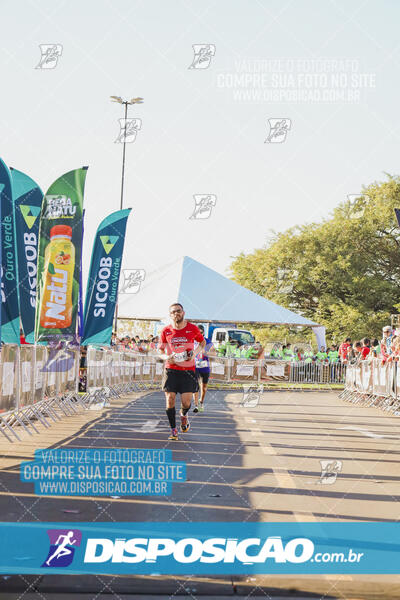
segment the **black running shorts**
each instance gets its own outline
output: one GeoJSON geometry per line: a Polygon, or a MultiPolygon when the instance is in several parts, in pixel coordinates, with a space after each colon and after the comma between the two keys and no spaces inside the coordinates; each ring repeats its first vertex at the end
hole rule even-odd
{"type": "Polygon", "coordinates": [[[209,380],[210,372],[208,371],[204,371],[196,370],[196,374],[200,382],[200,378],[204,384],[207,384],[209,380]]]}
{"type": "Polygon", "coordinates": [[[194,393],[198,391],[198,379],[194,370],[165,369],[162,381],[162,390],[181,394],[185,393],[194,393]]]}

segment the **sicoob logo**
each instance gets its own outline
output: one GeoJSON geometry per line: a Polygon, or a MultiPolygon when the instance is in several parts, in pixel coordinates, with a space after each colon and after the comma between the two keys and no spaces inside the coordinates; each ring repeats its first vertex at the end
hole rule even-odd
{"type": "Polygon", "coordinates": [[[72,562],[75,552],[75,548],[80,546],[82,538],[82,534],[80,530],[58,529],[47,530],[50,542],[50,546],[48,554],[42,566],[43,567],[54,567],[56,568],[69,566],[72,562]]]}

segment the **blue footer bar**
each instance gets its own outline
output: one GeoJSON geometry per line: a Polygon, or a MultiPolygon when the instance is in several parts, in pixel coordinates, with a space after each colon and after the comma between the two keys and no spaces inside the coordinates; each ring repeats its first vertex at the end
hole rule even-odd
{"type": "Polygon", "coordinates": [[[0,523],[0,574],[39,574],[48,573],[93,574],[222,574],[400,574],[400,523],[234,523],[202,522],[196,523],[22,523],[0,523]]]}

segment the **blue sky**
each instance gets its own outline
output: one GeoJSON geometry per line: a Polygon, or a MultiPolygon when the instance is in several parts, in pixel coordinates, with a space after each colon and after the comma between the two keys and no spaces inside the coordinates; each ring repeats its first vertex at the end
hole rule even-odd
{"type": "MultiPolygon", "coordinates": [[[[127,146],[125,206],[133,208],[128,227],[124,267],[152,270],[185,254],[226,275],[232,257],[264,245],[270,229],[281,230],[293,225],[322,219],[349,194],[358,193],[363,185],[384,177],[383,172],[398,173],[400,133],[398,119],[400,62],[399,3],[390,1],[342,1],[300,0],[290,2],[251,0],[145,0],[80,1],[37,0],[20,3],[3,0],[0,7],[2,27],[0,68],[2,88],[0,124],[1,154],[6,163],[30,174],[45,190],[63,171],[89,164],[85,201],[86,215],[84,259],[87,270],[95,228],[106,215],[119,208],[122,146],[116,143],[121,107],[110,102],[109,95],[142,96],[145,104],[130,109],[129,116],[143,119],[135,142],[127,146]],[[304,74],[301,62],[312,70],[324,58],[326,77],[336,61],[352,61],[355,70],[346,74],[345,94],[349,93],[351,75],[365,74],[366,87],[358,88],[359,101],[291,101],[284,97],[279,101],[240,96],[240,87],[230,88],[226,84],[231,74],[250,73],[248,90],[253,91],[253,71],[262,64],[267,80],[280,64],[281,89],[290,90],[284,76],[304,74]],[[218,200],[208,220],[189,220],[194,205],[193,194],[215,194],[218,200]],[[40,58],[39,44],[61,44],[64,49],[55,69],[34,69],[40,58]],[[192,44],[214,44],[216,50],[208,69],[189,69],[193,56],[192,44]],[[269,133],[268,119],[290,119],[292,125],[284,143],[264,143],[269,133]]],[[[321,87],[319,78],[313,92],[321,87]]]]}

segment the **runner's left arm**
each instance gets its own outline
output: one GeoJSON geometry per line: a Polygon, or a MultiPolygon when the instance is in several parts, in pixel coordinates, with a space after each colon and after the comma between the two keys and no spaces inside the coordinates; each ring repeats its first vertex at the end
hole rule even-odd
{"type": "Polygon", "coordinates": [[[198,356],[203,354],[206,344],[206,342],[204,338],[203,337],[203,341],[199,342],[199,345],[193,350],[194,356],[195,359],[198,356]]]}

